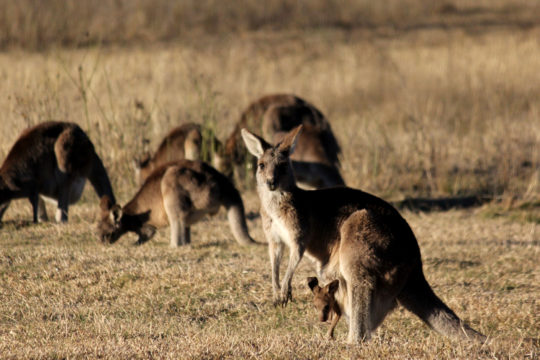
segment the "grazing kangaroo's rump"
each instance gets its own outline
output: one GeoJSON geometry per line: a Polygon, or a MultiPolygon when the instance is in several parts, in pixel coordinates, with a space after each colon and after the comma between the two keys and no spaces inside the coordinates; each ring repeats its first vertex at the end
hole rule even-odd
{"type": "Polygon", "coordinates": [[[133,159],[133,165],[138,183],[141,185],[152,172],[157,168],[169,162],[185,159],[190,160],[211,160],[219,166],[221,161],[222,145],[210,129],[201,127],[201,125],[193,123],[187,123],[172,129],[162,140],[156,151],[153,155],[146,153],[143,157],[133,159]],[[203,158],[207,155],[208,159],[203,158]]]}
{"type": "Polygon", "coordinates": [[[263,132],[267,138],[274,142],[279,142],[284,135],[291,129],[301,124],[305,125],[305,130],[300,136],[298,142],[298,150],[292,157],[296,179],[300,186],[311,188],[318,188],[345,185],[339,170],[339,156],[341,152],[338,142],[333,133],[328,119],[313,105],[297,96],[285,94],[276,94],[262,97],[250,104],[242,114],[240,119],[226,142],[221,167],[217,169],[229,175],[233,173],[238,182],[243,182],[249,174],[245,169],[250,167],[254,169],[255,160],[246,151],[241,139],[241,129],[246,128],[252,131],[263,132]]]}
{"type": "Polygon", "coordinates": [[[80,199],[87,178],[99,197],[107,196],[114,201],[114,196],[107,172],[92,143],[83,130],[76,123],[48,121],[27,129],[20,135],[8,154],[0,170],[0,221],[11,200],[21,198],[28,198],[33,206],[33,222],[48,219],[42,197],[56,204],[57,208],[55,219],[59,222],[66,222],[68,218],[68,207],[80,199]]]}

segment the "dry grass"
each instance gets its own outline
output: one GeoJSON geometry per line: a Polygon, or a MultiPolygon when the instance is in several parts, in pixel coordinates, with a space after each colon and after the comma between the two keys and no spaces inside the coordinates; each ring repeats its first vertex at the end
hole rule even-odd
{"type": "Polygon", "coordinates": [[[408,31],[426,28],[445,28],[460,27],[476,31],[482,27],[495,28],[506,27],[517,28],[538,25],[539,3],[523,0],[477,0],[473,2],[465,0],[388,0],[381,2],[366,0],[269,0],[262,3],[256,0],[221,1],[217,0],[96,0],[84,2],[61,0],[0,0],[0,48],[20,47],[30,49],[45,49],[54,46],[85,46],[93,44],[127,44],[152,43],[158,41],[182,41],[206,33],[214,34],[266,30],[291,30],[328,28],[389,30],[396,29],[408,31]]]}
{"type": "Polygon", "coordinates": [[[132,189],[130,159],[142,151],[142,137],[150,138],[152,149],[171,127],[185,121],[215,123],[218,136],[225,139],[246,104],[259,96],[273,92],[293,92],[312,101],[329,117],[343,149],[343,168],[346,183],[387,197],[459,195],[470,194],[513,197],[536,202],[540,193],[540,72],[539,29],[518,32],[500,31],[470,36],[458,30],[449,31],[431,30],[390,38],[362,32],[324,31],[309,33],[259,33],[242,36],[201,37],[196,44],[126,48],[96,47],[78,50],[53,50],[45,53],[11,52],[0,54],[1,77],[0,106],[4,111],[2,122],[4,130],[0,136],[0,158],[4,157],[17,134],[25,127],[48,119],[65,119],[77,122],[90,134],[107,165],[117,189],[132,189]]]}
{"type": "MultiPolygon", "coordinates": [[[[486,358],[533,359],[539,355],[537,348],[523,342],[525,338],[538,338],[540,277],[538,265],[540,225],[515,223],[502,219],[483,219],[471,212],[457,211],[427,215],[404,214],[417,234],[422,250],[426,275],[436,292],[463,318],[491,338],[491,345],[482,346],[450,341],[431,331],[411,314],[399,309],[386,320],[372,341],[357,347],[345,345],[347,330],[344,320],[337,326],[337,342],[324,340],[326,326],[318,322],[304,278],[314,274],[314,268],[308,260],[303,261],[293,280],[294,302],[285,308],[274,308],[271,301],[270,274],[266,248],[240,248],[228,232],[224,213],[193,228],[193,245],[176,249],[168,249],[168,232],[162,230],[154,240],[141,247],[132,246],[136,238],[128,236],[113,246],[102,246],[91,233],[95,222],[94,206],[80,205],[72,208],[71,222],[67,225],[45,224],[34,226],[9,221],[0,231],[0,353],[9,358],[134,358],[419,358],[456,359],[486,358]]],[[[19,202],[10,211],[15,218],[29,218],[29,205],[19,202]]],[[[263,239],[259,218],[248,223],[256,239],[263,239]]],[[[256,210],[257,199],[251,194],[247,199],[248,210],[256,210]]]]}
{"type": "MultiPolygon", "coordinates": [[[[205,1],[153,2],[96,1],[80,3],[60,1],[0,1],[0,46],[10,51],[0,53],[0,159],[4,159],[18,134],[26,127],[50,119],[76,121],[88,132],[110,173],[119,202],[125,203],[136,191],[130,163],[143,150],[142,138],[147,138],[152,149],[172,126],[187,121],[212,123],[221,139],[228,135],[243,108],[256,97],[273,92],[293,92],[311,101],[328,116],[343,148],[343,173],[347,183],[390,199],[419,196],[489,195],[503,201],[474,210],[426,214],[404,213],[420,241],[426,275],[436,292],[462,317],[493,340],[486,346],[452,342],[428,330],[420,321],[400,309],[389,317],[371,342],[355,347],[345,345],[345,320],[338,326],[336,343],[324,340],[325,326],[317,323],[304,280],[315,271],[305,260],[292,282],[296,301],[284,309],[271,306],[270,272],[266,248],[241,248],[231,239],[224,214],[194,227],[192,246],[174,250],[167,247],[168,228],[143,247],[134,247],[129,236],[113,246],[102,246],[93,235],[97,215],[96,196],[88,188],[80,204],[71,207],[69,225],[30,225],[31,212],[27,201],[15,201],[6,213],[0,235],[0,357],[13,358],[417,358],[538,358],[538,348],[523,342],[527,338],[539,338],[539,290],[540,161],[540,30],[533,22],[535,5],[516,0],[456,2],[390,1],[385,9],[371,1],[358,1],[346,9],[340,1],[273,1],[263,8],[258,1],[230,2],[205,1]]],[[[258,201],[253,192],[243,192],[249,212],[258,212],[258,201]]],[[[256,239],[263,240],[259,218],[248,223],[256,239]]]]}

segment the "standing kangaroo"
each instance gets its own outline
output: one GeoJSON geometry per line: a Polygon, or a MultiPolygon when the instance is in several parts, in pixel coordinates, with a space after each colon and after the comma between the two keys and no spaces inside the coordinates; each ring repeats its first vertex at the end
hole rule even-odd
{"type": "Polygon", "coordinates": [[[256,176],[258,193],[261,201],[261,215],[264,231],[268,241],[275,303],[285,305],[291,297],[291,282],[293,274],[305,252],[316,262],[319,275],[327,280],[339,279],[339,288],[335,294],[338,303],[349,321],[348,341],[353,344],[370,338],[370,334],[378,327],[388,313],[399,303],[418,316],[431,327],[441,333],[452,337],[469,338],[481,341],[486,340],[484,336],[463,323],[434,293],[424,277],[420,252],[415,236],[407,223],[393,207],[383,200],[367,193],[347,187],[340,187],[309,191],[296,187],[289,158],[294,150],[301,125],[286,135],[282,141],[274,147],[262,138],[243,129],[242,136],[249,151],[258,159],[256,176]],[[286,272],[280,287],[279,280],[279,267],[284,244],[288,245],[290,253],[286,272]]]}
{"type": "Polygon", "coordinates": [[[55,217],[57,222],[66,222],[68,218],[68,207],[80,199],[87,178],[99,197],[107,196],[114,201],[114,196],[108,175],[89,138],[78,125],[68,122],[45,122],[26,130],[22,133],[9,152],[0,170],[0,222],[12,199],[28,198],[32,204],[33,212],[33,221],[46,220],[47,216],[42,197],[57,204],[57,209],[55,217]]]}
{"type": "Polygon", "coordinates": [[[146,242],[154,235],[156,228],[170,225],[170,246],[174,247],[190,243],[190,226],[198,221],[207,214],[215,215],[223,205],[226,209],[231,230],[237,242],[243,245],[256,243],[249,235],[245,218],[243,203],[239,193],[229,179],[206,163],[199,161],[182,160],[166,164],[153,171],[133,198],[122,208],[109,199],[104,198],[101,203],[101,220],[98,224],[98,233],[102,241],[112,243],[119,239],[123,234],[130,231],[139,234],[138,245],[146,242]]]}
{"type": "Polygon", "coordinates": [[[262,97],[251,104],[242,114],[240,120],[225,144],[223,167],[219,170],[229,174],[233,173],[239,181],[246,178],[246,165],[254,167],[255,161],[246,151],[241,139],[241,128],[247,128],[252,131],[263,132],[264,136],[274,142],[278,142],[290,129],[302,124],[306,127],[300,136],[298,143],[298,151],[292,156],[294,173],[298,182],[301,186],[315,188],[345,185],[339,170],[339,161],[338,157],[341,152],[338,142],[333,133],[328,120],[315,106],[297,96],[285,94],[276,94],[262,97]]]}

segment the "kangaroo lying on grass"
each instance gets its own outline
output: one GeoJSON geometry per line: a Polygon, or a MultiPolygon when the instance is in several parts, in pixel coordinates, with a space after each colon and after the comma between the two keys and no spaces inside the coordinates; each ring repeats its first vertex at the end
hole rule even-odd
{"type": "Polygon", "coordinates": [[[220,154],[222,150],[222,145],[209,129],[203,130],[199,124],[191,123],[187,123],[174,128],[164,137],[153,156],[147,153],[141,158],[134,159],[133,163],[136,177],[139,184],[142,184],[146,179],[156,168],[169,162],[183,159],[192,160],[210,160],[210,156],[215,163],[220,164],[221,159],[220,154]],[[203,159],[202,155],[206,155],[209,159],[203,159]],[[210,131],[210,135],[205,133],[210,131]],[[203,152],[208,152],[208,154],[203,154],[203,152]],[[206,145],[206,149],[202,148],[206,145]]]}
{"type": "Polygon", "coordinates": [[[341,310],[335,298],[335,293],[339,286],[339,280],[335,280],[321,288],[318,283],[318,279],[314,277],[307,278],[308,284],[314,295],[313,301],[316,308],[319,312],[319,321],[324,322],[331,321],[330,327],[327,333],[327,338],[333,338],[333,332],[342,315],[341,310]]]}
{"type": "Polygon", "coordinates": [[[112,243],[119,239],[123,234],[130,231],[139,234],[137,244],[141,244],[147,241],[154,235],[156,228],[170,225],[170,246],[174,247],[190,243],[190,226],[197,222],[205,215],[215,215],[223,205],[227,210],[229,223],[233,234],[238,243],[244,245],[256,243],[249,235],[245,218],[243,203],[239,193],[229,179],[207,164],[200,161],[181,160],[163,165],[152,172],[131,201],[121,208],[108,198],[104,198],[101,203],[101,220],[98,225],[98,233],[102,241],[112,243]]]}
{"type": "Polygon", "coordinates": [[[486,337],[465,324],[434,293],[424,277],[420,252],[415,236],[407,223],[391,205],[379,198],[356,189],[341,187],[309,191],[298,188],[295,183],[290,159],[302,126],[298,126],[286,135],[280,144],[273,146],[260,137],[243,129],[242,136],[249,151],[258,159],[256,176],[258,193],[261,201],[261,215],[264,231],[268,241],[275,303],[285,305],[291,298],[291,279],[305,251],[316,262],[319,275],[327,280],[338,279],[341,285],[335,294],[337,302],[349,320],[348,342],[355,343],[370,338],[370,334],[378,327],[388,313],[399,303],[418,316],[431,327],[440,333],[453,337],[484,341],[486,337]],[[280,287],[279,281],[279,267],[283,248],[285,244],[289,247],[289,263],[280,287]]]}
{"type": "Polygon", "coordinates": [[[65,122],[44,122],[23,132],[12,147],[0,169],[0,222],[12,199],[28,198],[32,204],[33,212],[33,221],[47,220],[47,216],[45,206],[41,197],[56,204],[57,209],[55,218],[57,222],[66,222],[68,218],[68,206],[79,201],[87,179],[89,179],[99,198],[106,196],[114,201],[114,194],[106,171],[89,138],[79,126],[73,123],[65,122]]]}

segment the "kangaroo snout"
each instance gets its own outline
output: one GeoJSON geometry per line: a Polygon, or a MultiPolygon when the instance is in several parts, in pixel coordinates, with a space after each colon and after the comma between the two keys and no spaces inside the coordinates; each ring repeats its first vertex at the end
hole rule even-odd
{"type": "Polygon", "coordinates": [[[327,322],[329,319],[330,310],[330,306],[328,304],[326,305],[325,305],[319,314],[319,318],[320,322],[327,322]]]}
{"type": "Polygon", "coordinates": [[[267,180],[267,185],[270,191],[275,191],[277,187],[277,183],[276,179],[271,179],[267,180]]]}

